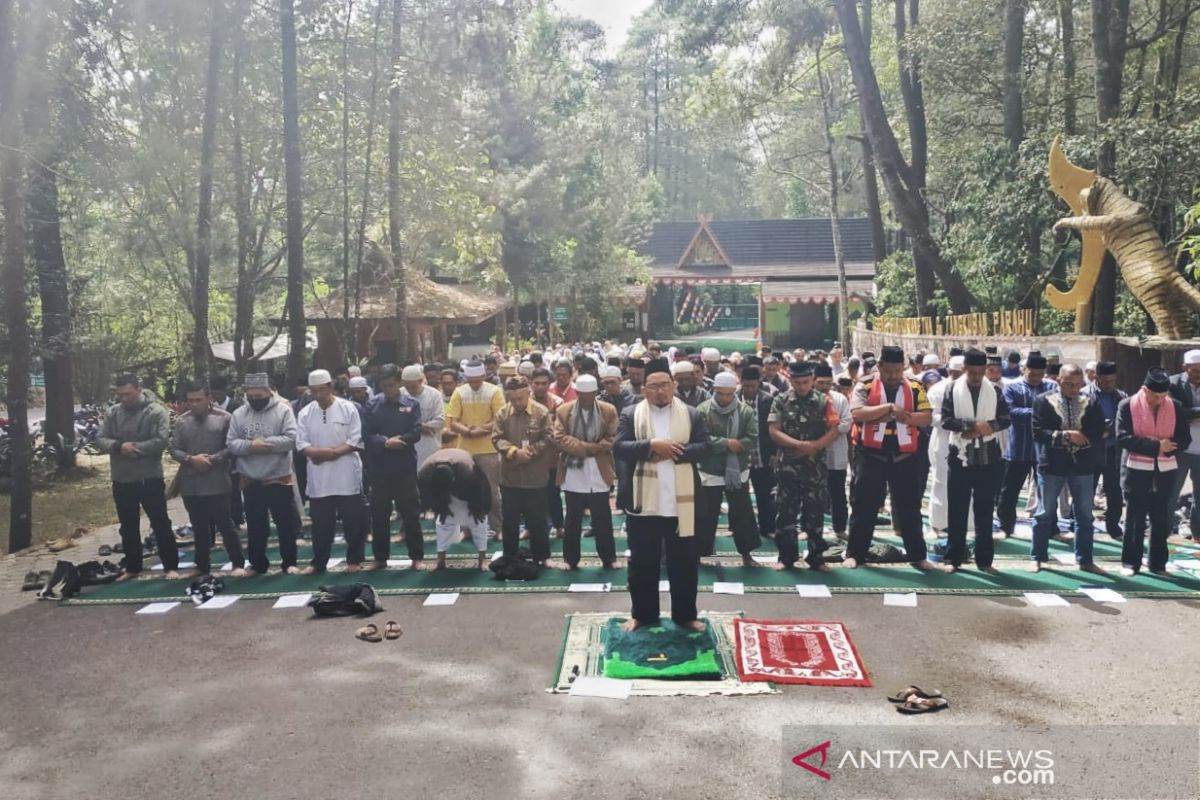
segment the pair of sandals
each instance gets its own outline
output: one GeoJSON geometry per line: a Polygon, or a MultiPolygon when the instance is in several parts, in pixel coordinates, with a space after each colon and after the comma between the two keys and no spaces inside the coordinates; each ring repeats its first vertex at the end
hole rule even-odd
{"type": "Polygon", "coordinates": [[[376,643],[383,641],[385,638],[389,640],[397,640],[402,636],[403,632],[401,626],[396,622],[390,620],[384,623],[384,627],[382,633],[376,624],[372,623],[359,628],[355,635],[358,639],[369,642],[376,643]]]}
{"type": "Polygon", "coordinates": [[[949,703],[938,689],[927,692],[915,686],[907,686],[892,695],[888,696],[888,700],[896,705],[896,709],[899,713],[908,714],[916,714],[936,712],[949,707],[949,703]]]}
{"type": "Polygon", "coordinates": [[[25,575],[21,590],[24,591],[32,591],[42,589],[51,577],[52,573],[47,569],[42,571],[30,571],[25,575]]]}

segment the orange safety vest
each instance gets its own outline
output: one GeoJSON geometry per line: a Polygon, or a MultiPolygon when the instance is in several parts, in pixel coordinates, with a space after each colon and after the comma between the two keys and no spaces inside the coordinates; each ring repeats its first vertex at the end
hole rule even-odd
{"type": "MultiPolygon", "coordinates": [[[[855,438],[862,446],[882,450],[889,421],[883,421],[855,425],[855,438]]],[[[914,426],[896,421],[894,423],[900,453],[916,453],[919,442],[919,430],[914,426]]],[[[916,411],[911,382],[904,378],[896,394],[896,404],[910,412],[916,411]]],[[[869,391],[868,405],[873,406],[881,405],[885,402],[882,381],[877,378],[872,381],[869,391]]]]}

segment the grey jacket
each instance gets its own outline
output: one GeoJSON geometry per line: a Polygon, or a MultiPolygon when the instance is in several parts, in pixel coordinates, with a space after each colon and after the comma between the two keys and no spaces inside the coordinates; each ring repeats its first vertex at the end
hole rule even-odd
{"type": "Polygon", "coordinates": [[[289,475],[292,470],[292,454],[297,440],[297,423],[290,404],[274,394],[263,411],[255,411],[248,402],[233,413],[226,441],[228,452],[237,458],[238,471],[246,479],[254,481],[272,480],[289,475]],[[257,438],[262,438],[271,446],[268,451],[253,451],[250,443],[257,438]]]}
{"type": "Polygon", "coordinates": [[[135,409],[129,410],[119,403],[107,408],[96,443],[102,450],[110,454],[111,478],[114,483],[135,483],[143,480],[163,478],[162,455],[168,444],[170,433],[170,413],[149,390],[143,389],[141,401],[135,409]],[[130,442],[134,443],[141,455],[126,456],[120,453],[121,445],[130,442]]]}
{"type": "Polygon", "coordinates": [[[217,496],[228,494],[231,488],[228,465],[230,459],[226,446],[226,438],[231,418],[230,414],[214,406],[202,419],[189,411],[177,419],[174,427],[170,452],[171,457],[181,465],[179,471],[179,493],[183,496],[217,496]],[[194,454],[212,456],[213,467],[202,472],[192,466],[189,461],[194,454]]]}

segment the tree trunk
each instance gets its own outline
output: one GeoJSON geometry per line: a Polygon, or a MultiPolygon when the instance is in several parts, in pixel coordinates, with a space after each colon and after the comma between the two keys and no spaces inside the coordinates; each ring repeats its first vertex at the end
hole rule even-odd
{"type": "Polygon", "coordinates": [[[253,313],[255,297],[255,288],[250,267],[255,245],[255,232],[251,204],[250,172],[245,163],[242,123],[243,119],[241,65],[244,40],[239,34],[234,53],[231,119],[233,131],[232,156],[232,168],[235,198],[237,275],[236,279],[233,341],[234,345],[235,371],[239,382],[243,379],[253,352],[253,313]]]}
{"type": "Polygon", "coordinates": [[[202,129],[197,214],[197,234],[195,271],[193,277],[193,313],[194,323],[192,347],[192,366],[194,378],[201,382],[208,377],[210,352],[208,331],[213,180],[216,132],[218,118],[221,52],[222,0],[212,0],[210,5],[211,25],[202,129]]]}
{"type": "Polygon", "coordinates": [[[1005,10],[1003,99],[1003,120],[1004,136],[1011,150],[1017,151],[1025,136],[1022,89],[1022,60],[1026,4],[1025,0],[1007,0],[1005,10]]]}
{"type": "Polygon", "coordinates": [[[974,305],[974,298],[961,279],[941,254],[939,246],[930,231],[924,200],[914,185],[914,171],[903,158],[883,105],[878,83],[863,37],[857,14],[855,0],[837,0],[835,5],[844,38],[844,45],[859,99],[860,106],[877,164],[893,207],[913,243],[915,257],[923,258],[941,283],[953,313],[968,313],[974,305]]]}
{"type": "Polygon", "coordinates": [[[28,388],[30,384],[31,350],[26,267],[26,233],[24,225],[23,167],[24,157],[21,138],[21,99],[17,93],[23,86],[19,66],[22,59],[15,53],[16,43],[23,41],[19,31],[14,41],[10,34],[16,26],[16,13],[9,0],[0,0],[0,139],[6,146],[0,150],[0,207],[3,211],[3,242],[0,286],[3,290],[5,323],[9,356],[6,380],[6,400],[11,448],[11,479],[8,551],[13,552],[29,547],[32,541],[32,457],[28,420],[28,388]]]}
{"type": "MultiPolygon", "coordinates": [[[[1129,0],[1093,0],[1093,48],[1095,63],[1095,85],[1097,120],[1101,138],[1097,155],[1097,172],[1104,177],[1115,178],[1115,144],[1105,127],[1120,116],[1124,66],[1127,52],[1127,34],[1129,18],[1129,0]]],[[[1117,266],[1111,253],[1105,253],[1093,298],[1093,332],[1097,335],[1112,335],[1114,328],[1117,266]]]]}
{"type": "Polygon", "coordinates": [[[367,123],[361,205],[357,231],[354,297],[354,321],[352,335],[352,350],[357,356],[361,311],[362,269],[365,247],[365,235],[369,206],[373,151],[375,134],[379,75],[378,46],[386,0],[379,0],[375,15],[372,39],[372,57],[371,84],[367,123]]]}
{"type": "Polygon", "coordinates": [[[1075,82],[1076,78],[1075,31],[1073,0],[1059,0],[1059,8],[1062,54],[1063,84],[1063,115],[1064,134],[1069,136],[1077,133],[1077,102],[1075,82]]]}
{"type": "Polygon", "coordinates": [[[403,54],[401,37],[402,7],[401,0],[392,0],[391,62],[392,72],[389,90],[388,148],[389,152],[388,175],[388,224],[389,244],[393,257],[393,276],[397,319],[396,338],[397,357],[407,360],[407,313],[406,280],[400,243],[401,237],[400,196],[400,145],[401,121],[400,62],[403,54]]]}
{"type": "Polygon", "coordinates": [[[342,76],[341,162],[339,179],[342,187],[342,232],[343,236],[342,259],[342,294],[343,304],[342,327],[343,360],[349,363],[355,356],[350,327],[350,194],[348,157],[350,128],[350,86],[348,64],[349,40],[353,14],[353,0],[347,0],[345,26],[342,43],[340,65],[342,76]]]}
{"type": "MultiPolygon", "coordinates": [[[[68,271],[61,236],[58,174],[63,158],[63,130],[51,112],[52,95],[58,103],[66,100],[66,84],[70,61],[63,59],[59,70],[39,70],[31,76],[30,101],[25,112],[25,128],[33,155],[30,164],[30,184],[27,202],[29,239],[41,306],[41,332],[40,351],[45,381],[46,414],[43,430],[46,440],[73,443],[75,439],[72,351],[72,322],[68,271]]],[[[75,453],[69,448],[61,448],[58,467],[64,469],[75,465],[75,453]]],[[[42,36],[34,52],[49,52],[49,26],[42,26],[42,36]]]]}
{"type": "MultiPolygon", "coordinates": [[[[887,255],[887,244],[882,212],[877,174],[870,139],[865,133],[865,121],[860,108],[859,114],[860,126],[864,131],[859,138],[863,156],[863,171],[864,191],[872,242],[872,250],[874,259],[877,263],[883,261],[887,255]]],[[[868,2],[862,6],[862,29],[865,44],[869,52],[872,39],[872,3],[868,2]]]]}
{"type": "Polygon", "coordinates": [[[287,257],[287,283],[286,312],[289,318],[289,351],[287,361],[287,377],[289,389],[296,386],[304,376],[306,364],[306,322],[304,310],[304,290],[302,178],[298,102],[296,37],[295,31],[294,0],[279,0],[282,48],[282,77],[286,211],[285,237],[287,257]]]}
{"type": "Polygon", "coordinates": [[[833,123],[831,107],[832,101],[832,87],[828,85],[822,62],[823,41],[816,46],[815,58],[822,114],[825,154],[827,162],[829,186],[829,211],[834,255],[837,272],[839,296],[837,314],[837,341],[844,343],[849,341],[848,330],[848,307],[849,299],[845,266],[840,227],[840,177],[834,148],[833,123]]]}

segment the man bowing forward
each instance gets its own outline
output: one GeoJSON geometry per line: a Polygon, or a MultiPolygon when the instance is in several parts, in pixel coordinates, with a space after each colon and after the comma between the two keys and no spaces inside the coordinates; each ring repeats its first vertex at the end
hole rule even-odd
{"type": "Polygon", "coordinates": [[[626,514],[629,550],[628,581],[632,602],[631,617],[622,627],[628,631],[658,623],[660,616],[659,593],[660,564],[664,543],[671,597],[671,618],[676,624],[700,630],[704,627],[697,617],[698,558],[695,542],[695,465],[704,455],[708,446],[707,430],[699,413],[676,396],[676,385],[665,359],[654,359],[646,365],[643,391],[646,401],[622,410],[613,454],[620,465],[617,504],[626,514]]]}

